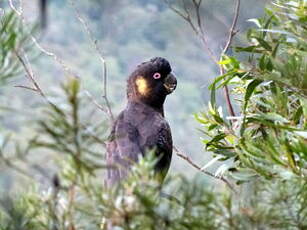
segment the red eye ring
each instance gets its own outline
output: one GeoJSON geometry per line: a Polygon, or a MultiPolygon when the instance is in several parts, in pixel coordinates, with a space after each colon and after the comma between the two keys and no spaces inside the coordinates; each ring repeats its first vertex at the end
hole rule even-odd
{"type": "Polygon", "coordinates": [[[154,79],[160,79],[161,78],[161,74],[159,73],[155,73],[153,76],[154,79]]]}

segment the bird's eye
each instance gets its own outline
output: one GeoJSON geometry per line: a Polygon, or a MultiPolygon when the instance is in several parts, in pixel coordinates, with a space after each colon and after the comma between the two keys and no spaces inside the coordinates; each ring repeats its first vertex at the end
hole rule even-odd
{"type": "Polygon", "coordinates": [[[155,73],[153,76],[154,79],[160,79],[161,78],[161,74],[159,73],[155,73]]]}

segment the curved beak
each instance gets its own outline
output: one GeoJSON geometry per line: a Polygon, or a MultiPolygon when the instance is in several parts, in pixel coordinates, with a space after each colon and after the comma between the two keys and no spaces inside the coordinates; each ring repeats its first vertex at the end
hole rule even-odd
{"type": "Polygon", "coordinates": [[[163,86],[164,86],[168,93],[169,94],[173,92],[176,88],[177,84],[177,80],[174,74],[170,73],[171,74],[168,74],[166,78],[164,80],[163,86]]]}

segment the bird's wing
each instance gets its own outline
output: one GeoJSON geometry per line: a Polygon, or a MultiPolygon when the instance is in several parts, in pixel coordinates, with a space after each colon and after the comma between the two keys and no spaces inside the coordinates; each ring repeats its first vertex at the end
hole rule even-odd
{"type": "Polygon", "coordinates": [[[163,174],[168,171],[171,162],[172,152],[172,145],[173,147],[172,139],[171,130],[168,123],[163,119],[164,120],[160,122],[160,125],[158,129],[158,134],[156,137],[156,144],[157,148],[156,153],[159,159],[157,163],[155,168],[157,172],[162,172],[163,174]]]}
{"type": "Polygon", "coordinates": [[[108,170],[108,183],[113,184],[123,178],[125,178],[130,168],[133,163],[137,162],[138,158],[138,155],[142,153],[141,149],[139,145],[139,134],[137,128],[130,123],[129,120],[125,119],[125,113],[121,113],[114,125],[113,130],[111,134],[111,139],[108,145],[107,150],[107,161],[108,165],[115,166],[108,170]]]}
{"type": "Polygon", "coordinates": [[[141,146],[145,146],[144,152],[149,150],[154,149],[156,155],[158,159],[155,169],[156,172],[163,172],[164,176],[169,168],[172,155],[172,139],[171,130],[167,122],[163,117],[157,114],[152,117],[141,127],[139,129],[141,137],[141,146]]]}

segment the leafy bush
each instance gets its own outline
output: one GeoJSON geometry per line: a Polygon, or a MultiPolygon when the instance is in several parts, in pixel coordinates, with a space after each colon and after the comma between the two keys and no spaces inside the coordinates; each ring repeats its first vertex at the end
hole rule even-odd
{"type": "Polygon", "coordinates": [[[188,180],[181,175],[168,177],[162,187],[155,179],[153,168],[155,161],[151,154],[140,160],[127,179],[117,186],[106,188],[102,179],[105,167],[103,152],[108,131],[108,124],[95,116],[96,110],[85,98],[79,79],[69,77],[57,97],[48,97],[48,103],[41,111],[41,117],[36,123],[36,135],[30,137],[26,146],[22,148],[18,143],[14,149],[9,137],[2,142],[0,148],[0,162],[32,178],[33,171],[42,173],[43,179],[42,183],[32,180],[32,189],[4,196],[0,202],[0,230],[41,229],[65,230],[84,229],[242,229],[306,229],[307,217],[306,158],[306,114],[307,110],[306,95],[306,35],[305,31],[306,13],[306,1],[296,1],[277,1],[262,19],[253,19],[258,28],[252,29],[247,33],[251,46],[236,48],[241,53],[248,53],[249,57],[243,56],[243,62],[236,57],[224,56],[220,62],[227,70],[226,74],[216,78],[210,87],[212,93],[210,105],[207,111],[196,116],[206,135],[203,141],[207,149],[215,154],[217,160],[227,161],[217,172],[227,174],[240,184],[239,193],[209,188],[197,180],[188,180]],[[226,84],[233,85],[233,91],[240,105],[240,116],[232,117],[224,117],[221,109],[216,105],[215,96],[216,90],[226,84]],[[38,165],[31,162],[29,154],[43,154],[45,161],[53,160],[53,168],[46,170],[47,165],[38,165]],[[21,167],[28,164],[29,168],[21,167]]]}
{"type": "Polygon", "coordinates": [[[198,121],[204,126],[204,131],[209,138],[203,138],[207,149],[223,160],[233,159],[233,163],[227,165],[229,174],[238,181],[248,181],[253,177],[263,177],[267,179],[297,177],[303,180],[306,176],[307,156],[306,140],[307,134],[306,125],[307,109],[306,99],[307,75],[306,54],[307,50],[306,33],[306,1],[278,1],[267,10],[264,18],[249,20],[255,23],[257,27],[248,31],[247,36],[250,45],[246,47],[237,47],[236,50],[240,53],[247,53],[248,57],[241,61],[237,58],[225,56],[220,62],[227,70],[226,74],[216,78],[210,87],[212,91],[211,103],[207,112],[197,116],[198,121]],[[223,117],[222,110],[215,104],[215,90],[226,84],[233,85],[233,91],[240,105],[239,117],[223,117]]]}

